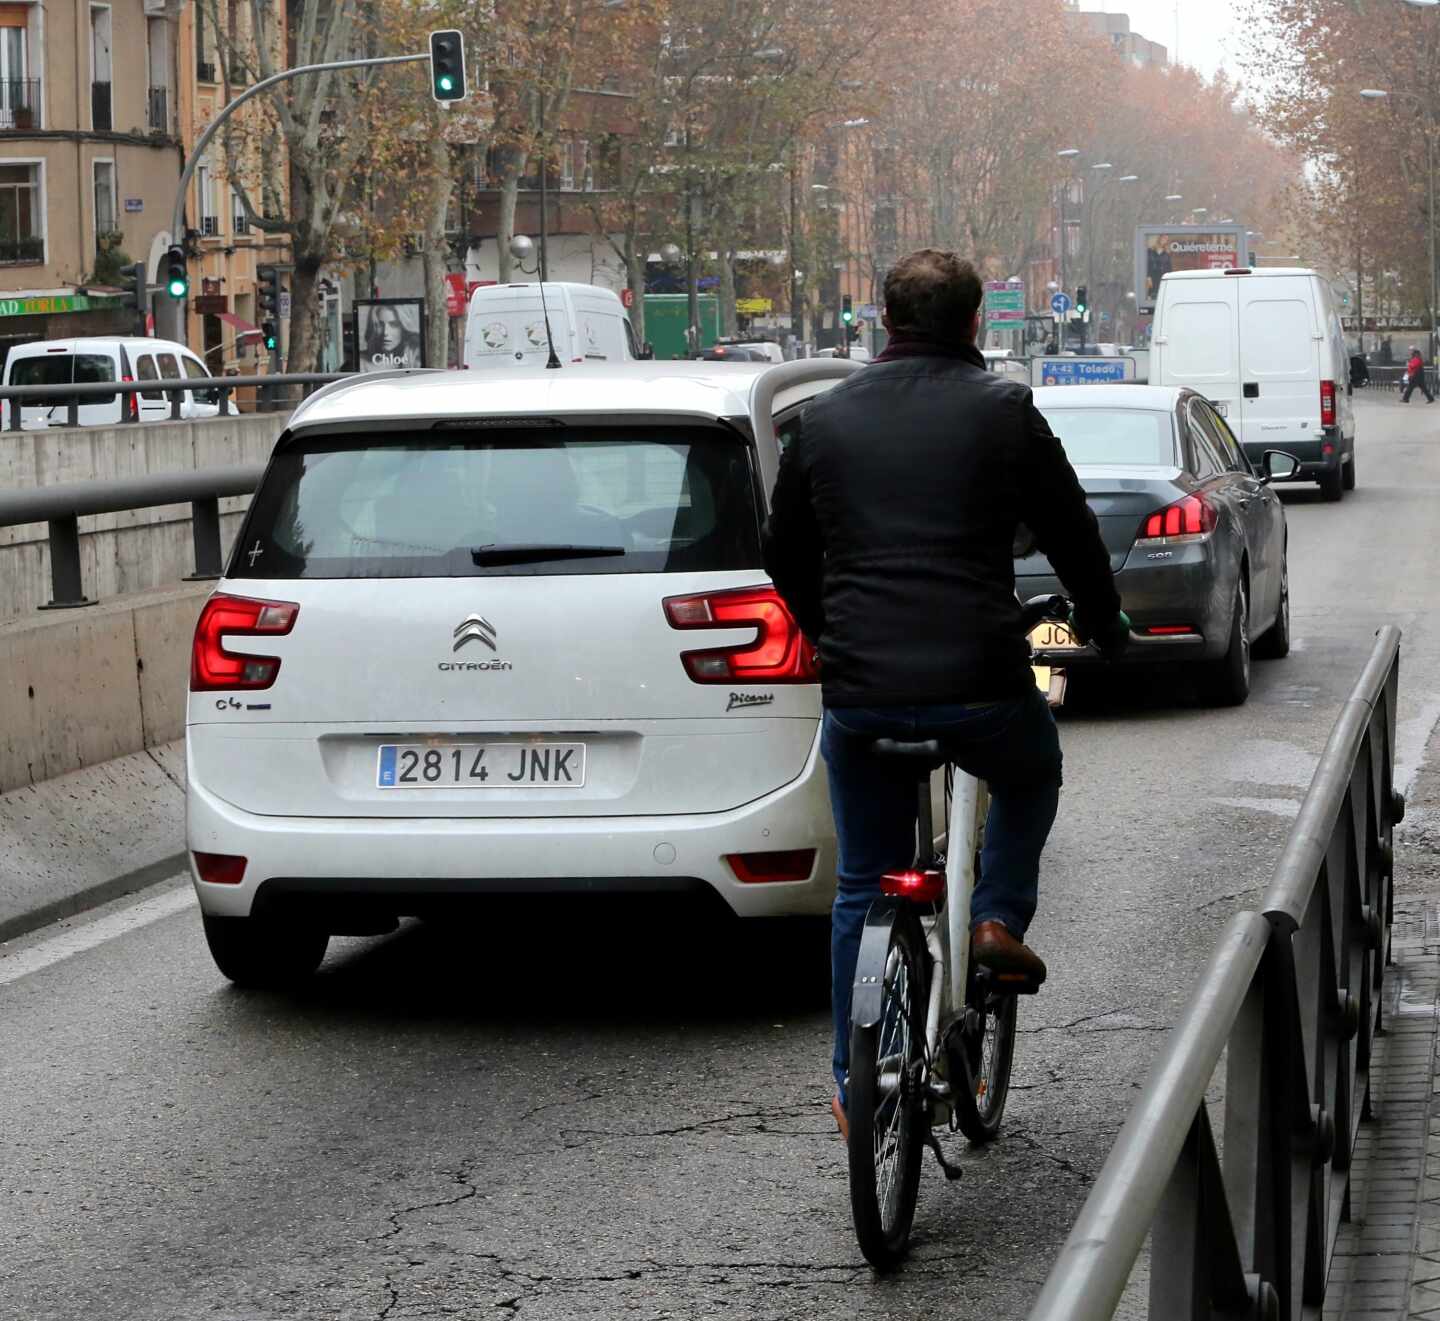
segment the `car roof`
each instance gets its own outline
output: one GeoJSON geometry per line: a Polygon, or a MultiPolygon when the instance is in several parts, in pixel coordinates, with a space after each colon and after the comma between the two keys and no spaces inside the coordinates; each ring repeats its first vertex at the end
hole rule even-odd
{"type": "Polygon", "coordinates": [[[1049,386],[1033,389],[1034,401],[1038,408],[1101,408],[1152,411],[1174,411],[1181,398],[1196,393],[1184,387],[1131,384],[1094,384],[1077,386],[1049,386]]]}
{"type": "Polygon", "coordinates": [[[300,405],[291,418],[290,429],[334,423],[479,416],[636,415],[685,415],[715,419],[747,416],[752,386],[759,375],[777,366],[767,362],[651,362],[591,363],[559,370],[523,367],[494,370],[431,370],[363,375],[327,387],[300,405]]]}
{"type": "Polygon", "coordinates": [[[149,337],[133,336],[94,336],[36,341],[18,344],[10,349],[8,357],[32,356],[44,353],[66,351],[70,352],[107,350],[122,344],[129,350],[151,349],[178,350],[197,356],[187,346],[171,341],[149,337]]]}
{"type": "Polygon", "coordinates": [[[1276,277],[1316,276],[1318,273],[1313,268],[1285,267],[1252,267],[1240,266],[1223,270],[1215,269],[1199,269],[1168,272],[1163,277],[1163,281],[1181,281],[1224,278],[1232,272],[1245,272],[1253,276],[1276,277]]]}

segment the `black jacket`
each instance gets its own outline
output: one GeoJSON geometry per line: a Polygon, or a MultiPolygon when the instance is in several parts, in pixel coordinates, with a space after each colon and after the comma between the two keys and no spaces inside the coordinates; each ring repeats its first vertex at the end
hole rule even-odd
{"type": "Polygon", "coordinates": [[[782,457],[764,544],[766,569],[803,629],[819,643],[824,701],[831,706],[880,706],[964,703],[1020,696],[1033,681],[1016,598],[1011,552],[1018,522],[1027,524],[1074,599],[1081,632],[1104,631],[1121,607],[1099,528],[1061,446],[1034,405],[1029,387],[989,372],[979,351],[967,348],[875,362],[811,402],[782,457]]]}

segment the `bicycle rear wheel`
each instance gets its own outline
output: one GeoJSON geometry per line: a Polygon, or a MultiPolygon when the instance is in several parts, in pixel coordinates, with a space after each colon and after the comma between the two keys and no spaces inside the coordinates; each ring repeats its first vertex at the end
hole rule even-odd
{"type": "Polygon", "coordinates": [[[924,1099],[924,1014],[926,987],[916,922],[898,914],[892,925],[885,958],[880,1016],[873,1026],[852,1025],[848,1101],[849,1140],[848,1149],[852,1213],[859,1246],[867,1260],[879,1270],[893,1269],[905,1256],[916,1202],[926,1118],[924,1099]]]}
{"type": "Polygon", "coordinates": [[[962,1131],[972,1143],[980,1144],[991,1141],[998,1135],[1008,1094],[1016,1031],[1017,995],[994,991],[986,978],[976,976],[972,978],[966,1029],[963,1034],[964,1084],[955,1088],[957,1120],[962,1131]]]}

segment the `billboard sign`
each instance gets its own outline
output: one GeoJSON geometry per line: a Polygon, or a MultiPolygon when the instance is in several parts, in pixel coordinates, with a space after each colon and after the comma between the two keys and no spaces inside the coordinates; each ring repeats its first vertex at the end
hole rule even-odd
{"type": "Polygon", "coordinates": [[[1220,225],[1150,225],[1137,227],[1135,247],[1135,290],[1139,313],[1153,313],[1161,277],[1173,271],[1224,269],[1246,265],[1248,261],[1244,226],[1239,224],[1220,225]]]}
{"type": "Polygon", "coordinates": [[[985,318],[988,325],[992,327],[1023,324],[1026,315],[1023,283],[1008,281],[987,281],[984,286],[985,318]]]}

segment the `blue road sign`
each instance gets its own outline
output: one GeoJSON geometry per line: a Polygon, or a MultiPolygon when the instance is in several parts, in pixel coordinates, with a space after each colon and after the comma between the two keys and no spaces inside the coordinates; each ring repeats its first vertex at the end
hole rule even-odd
{"type": "Polygon", "coordinates": [[[1057,358],[1045,357],[1040,362],[1040,385],[1078,385],[1100,383],[1123,382],[1127,379],[1127,358],[1105,359],[1057,358]]]}
{"type": "Polygon", "coordinates": [[[1052,312],[1058,316],[1063,316],[1070,310],[1072,303],[1069,295],[1062,291],[1053,295],[1051,301],[1052,312]]]}

